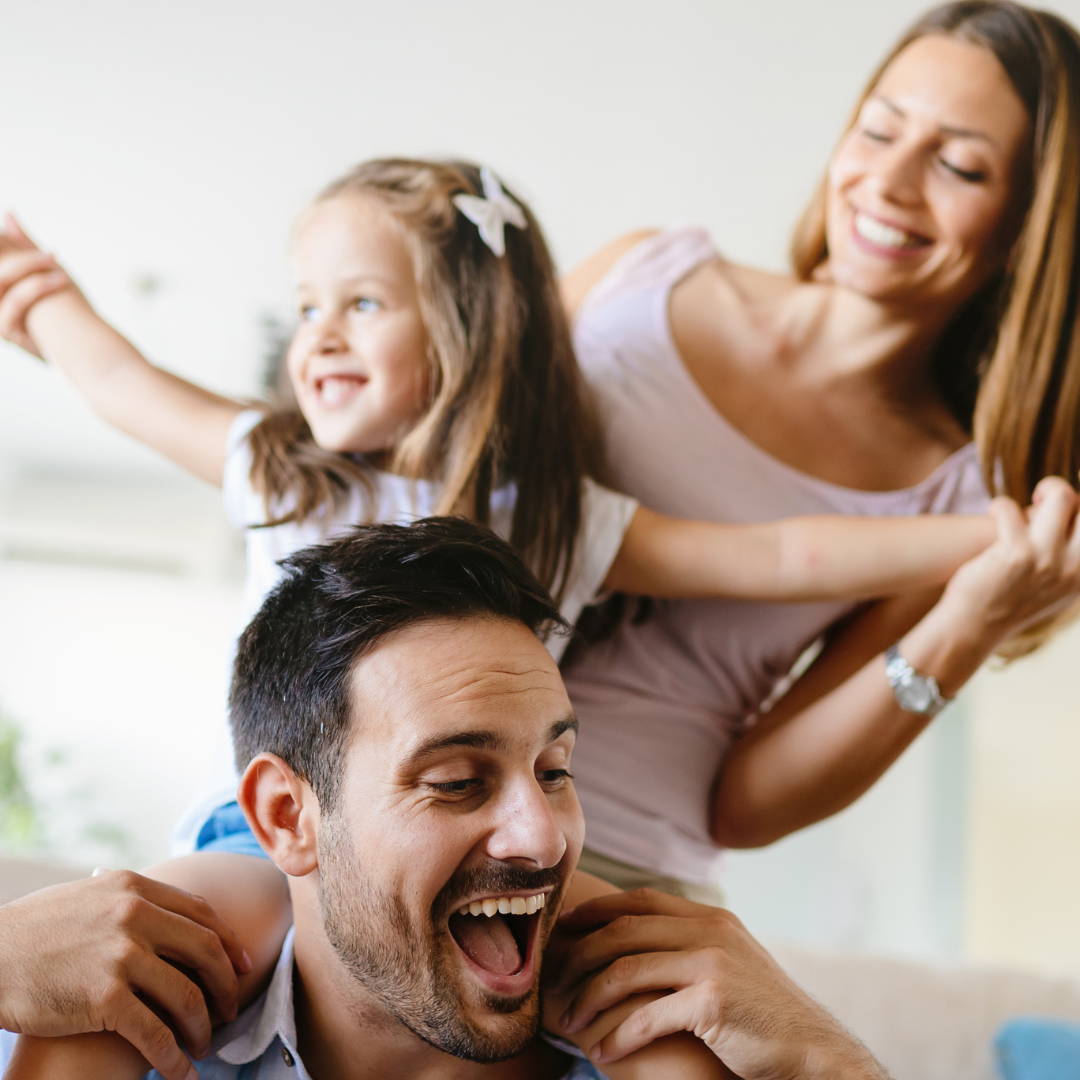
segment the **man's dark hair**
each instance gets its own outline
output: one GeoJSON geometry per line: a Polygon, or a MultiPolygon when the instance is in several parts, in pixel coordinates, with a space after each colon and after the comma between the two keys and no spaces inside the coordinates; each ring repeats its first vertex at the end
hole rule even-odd
{"type": "Polygon", "coordinates": [[[340,780],[338,765],[351,732],[350,675],[356,662],[386,636],[409,625],[437,618],[494,617],[519,621],[540,637],[554,630],[569,631],[554,602],[517,552],[489,529],[460,518],[426,518],[408,526],[384,524],[360,526],[343,538],[303,550],[282,561],[285,577],[270,594],[239,640],[230,696],[230,710],[237,767],[241,772],[259,752],[276,753],[310,784],[325,809],[332,809],[340,780]]]}

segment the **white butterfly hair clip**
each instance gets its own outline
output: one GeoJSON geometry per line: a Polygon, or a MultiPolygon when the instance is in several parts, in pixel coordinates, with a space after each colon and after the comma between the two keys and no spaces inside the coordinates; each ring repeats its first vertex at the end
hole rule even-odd
{"type": "Polygon", "coordinates": [[[504,226],[509,223],[519,229],[527,229],[527,220],[521,206],[506,193],[494,173],[486,167],[482,167],[480,173],[484,197],[462,194],[455,195],[452,201],[466,218],[477,225],[481,238],[497,257],[502,257],[505,252],[504,226]]]}

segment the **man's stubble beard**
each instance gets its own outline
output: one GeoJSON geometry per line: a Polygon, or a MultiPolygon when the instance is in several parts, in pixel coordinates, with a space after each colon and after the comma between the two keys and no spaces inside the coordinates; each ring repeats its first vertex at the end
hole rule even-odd
{"type": "Polygon", "coordinates": [[[447,930],[437,935],[428,911],[413,920],[401,896],[377,888],[360,867],[348,829],[335,812],[322,817],[319,836],[320,902],[326,936],[349,974],[387,1012],[425,1042],[455,1057],[488,1065],[518,1056],[534,1041],[540,1030],[541,1014],[537,984],[519,1000],[479,994],[481,1008],[506,1018],[496,1034],[483,1030],[471,1022],[462,993],[460,963],[452,954],[458,948],[447,930]]]}

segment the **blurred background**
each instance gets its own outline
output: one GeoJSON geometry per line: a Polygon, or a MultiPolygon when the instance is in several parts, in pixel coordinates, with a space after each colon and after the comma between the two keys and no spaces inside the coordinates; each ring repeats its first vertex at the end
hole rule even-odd
{"type": "MultiPolygon", "coordinates": [[[[167,0],[152,4],[130,0],[8,0],[0,5],[0,208],[8,207],[74,273],[98,308],[156,362],[229,395],[259,395],[270,356],[289,329],[288,234],[291,220],[320,187],[356,161],[378,154],[461,155],[489,164],[533,202],[564,270],[619,233],[645,226],[703,223],[729,257],[781,269],[790,228],[817,181],[857,91],[893,39],[926,5],[910,0],[663,0],[547,0],[546,4],[346,0],[167,0]]],[[[138,866],[167,854],[170,828],[204,773],[221,723],[229,646],[238,618],[243,555],[211,489],[102,425],[54,371],[0,344],[0,848],[84,865],[138,866]]],[[[1076,687],[1080,633],[1074,630],[1039,655],[1002,672],[986,671],[870,794],[844,815],[759,852],[731,853],[726,884],[732,906],[757,934],[804,943],[1080,972],[1080,707],[1076,687]]],[[[1080,22],[1080,0],[1049,5],[1080,22]]]]}

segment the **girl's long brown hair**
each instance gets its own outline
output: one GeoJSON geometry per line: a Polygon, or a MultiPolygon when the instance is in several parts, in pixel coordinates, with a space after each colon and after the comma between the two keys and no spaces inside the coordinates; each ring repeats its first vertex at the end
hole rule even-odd
{"type": "MultiPolygon", "coordinates": [[[[933,359],[933,373],[946,403],[977,441],[988,489],[1028,505],[1039,478],[1058,474],[1076,485],[1080,461],[1080,86],[1080,35],[1059,16],[1005,0],[963,0],[933,9],[911,27],[877,69],[860,98],[848,130],[889,64],[914,40],[930,34],[947,35],[988,49],[998,59],[1032,118],[1031,177],[1018,217],[1019,225],[1005,269],[968,301],[939,340],[933,359]]],[[[826,215],[828,181],[826,176],[795,231],[790,254],[798,278],[807,281],[827,258],[826,215]]],[[[1077,606],[1030,627],[999,650],[1008,660],[1029,653],[1080,611],[1077,606]]]]}
{"type": "MultiPolygon", "coordinates": [[[[510,482],[517,487],[510,542],[523,554],[545,586],[560,594],[582,522],[582,482],[597,466],[596,429],[557,287],[554,265],[537,220],[518,196],[529,225],[505,230],[505,255],[497,258],[452,202],[454,194],[481,194],[480,169],[468,163],[385,159],[364,162],[323,191],[316,202],[355,194],[379,200],[399,228],[412,257],[429,345],[430,405],[391,451],[391,469],[410,478],[436,480],[444,486],[434,514],[458,514],[489,525],[493,490],[510,482]]],[[[319,449],[299,409],[283,395],[252,433],[252,482],[265,499],[270,523],[303,520],[338,506],[355,484],[370,492],[370,469],[360,458],[319,449]]]]}

